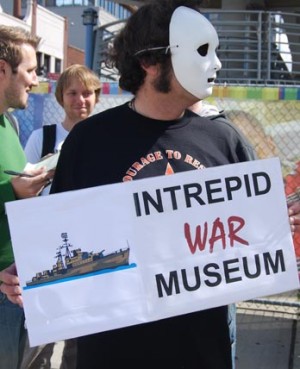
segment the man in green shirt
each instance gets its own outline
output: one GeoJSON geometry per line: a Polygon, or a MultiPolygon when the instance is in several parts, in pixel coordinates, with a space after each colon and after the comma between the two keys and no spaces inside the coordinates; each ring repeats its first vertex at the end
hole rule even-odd
{"type": "MultiPolygon", "coordinates": [[[[0,276],[0,284],[8,278],[13,283],[13,275],[8,276],[8,271],[13,272],[15,268],[14,259],[5,207],[6,202],[37,196],[48,182],[51,177],[51,173],[45,172],[44,169],[34,170],[25,173],[29,176],[18,175],[12,176],[5,173],[6,169],[18,172],[23,172],[26,162],[26,158],[16,132],[5,116],[5,112],[10,108],[24,109],[27,105],[28,95],[31,89],[39,84],[36,73],[37,63],[35,52],[40,40],[21,28],[0,25],[0,32],[0,151],[0,276]]],[[[21,307],[10,302],[4,293],[0,292],[0,367],[7,369],[17,369],[22,359],[24,338],[26,334],[24,326],[24,313],[21,307]]]]}

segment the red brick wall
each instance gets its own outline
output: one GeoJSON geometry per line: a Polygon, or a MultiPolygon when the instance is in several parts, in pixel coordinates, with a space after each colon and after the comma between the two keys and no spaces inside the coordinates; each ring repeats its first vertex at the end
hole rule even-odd
{"type": "Polygon", "coordinates": [[[85,55],[84,51],[75,47],[69,45],[67,51],[67,60],[66,67],[67,67],[73,64],[84,64],[85,55]]]}

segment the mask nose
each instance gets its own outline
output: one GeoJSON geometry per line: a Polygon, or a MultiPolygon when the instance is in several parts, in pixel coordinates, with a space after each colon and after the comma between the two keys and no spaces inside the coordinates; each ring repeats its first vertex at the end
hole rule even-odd
{"type": "Polygon", "coordinates": [[[217,72],[218,71],[222,68],[222,64],[220,60],[217,56],[216,54],[215,59],[215,64],[214,68],[217,72]]]}

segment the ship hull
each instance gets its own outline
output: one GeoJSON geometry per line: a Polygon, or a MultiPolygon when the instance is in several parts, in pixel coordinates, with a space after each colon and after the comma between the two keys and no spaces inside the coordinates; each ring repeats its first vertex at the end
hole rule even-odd
{"type": "Polygon", "coordinates": [[[129,264],[129,249],[123,250],[107,255],[95,260],[86,262],[83,260],[79,261],[77,264],[67,268],[54,275],[38,278],[35,279],[26,283],[27,286],[31,286],[43,284],[71,277],[78,276],[103,270],[116,268],[121,266],[125,266],[129,264]]]}

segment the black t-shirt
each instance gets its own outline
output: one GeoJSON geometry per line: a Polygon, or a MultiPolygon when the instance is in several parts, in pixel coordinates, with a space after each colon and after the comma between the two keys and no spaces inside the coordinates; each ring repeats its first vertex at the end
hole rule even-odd
{"type": "MultiPolygon", "coordinates": [[[[201,117],[187,110],[182,118],[174,121],[162,121],[150,119],[131,110],[127,103],[95,115],[76,125],[65,140],[57,167],[51,191],[53,193],[139,179],[191,170],[201,170],[205,168],[249,160],[244,140],[233,127],[225,122],[201,117]]],[[[77,369],[118,369],[125,365],[133,369],[231,369],[231,352],[227,320],[227,307],[220,307],[194,313],[82,337],[78,339],[78,362],[77,369]]]]}
{"type": "Polygon", "coordinates": [[[52,193],[150,177],[227,164],[248,161],[248,154],[243,140],[236,130],[230,125],[218,120],[212,121],[207,118],[203,118],[187,110],[183,118],[172,121],[163,121],[155,120],[142,116],[132,110],[125,104],[95,115],[76,125],[65,140],[52,187],[52,193]]]}

